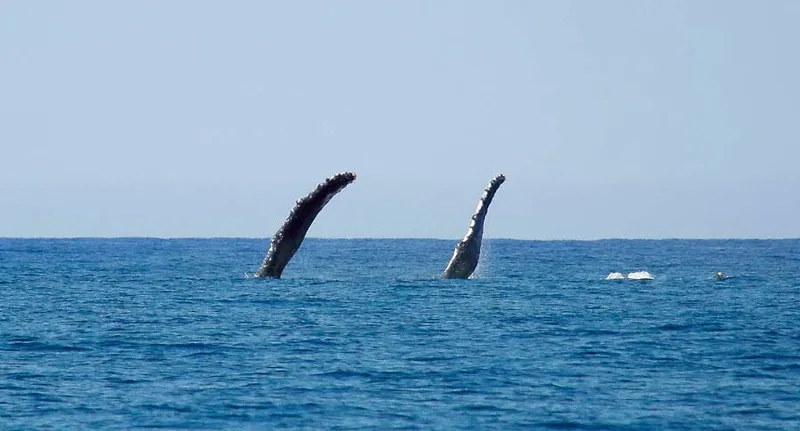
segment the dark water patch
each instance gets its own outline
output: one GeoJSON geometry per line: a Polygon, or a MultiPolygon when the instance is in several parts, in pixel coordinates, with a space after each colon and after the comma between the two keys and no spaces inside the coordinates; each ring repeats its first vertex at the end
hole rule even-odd
{"type": "Polygon", "coordinates": [[[693,324],[684,324],[672,323],[668,323],[655,327],[654,329],[662,331],[685,331],[693,329],[696,326],[693,324]]]}
{"type": "Polygon", "coordinates": [[[613,429],[613,427],[606,428],[605,426],[595,426],[584,424],[579,422],[567,421],[547,421],[545,422],[540,422],[533,425],[536,427],[540,427],[544,429],[567,430],[576,430],[599,429],[613,429]]]}
{"type": "Polygon", "coordinates": [[[180,420],[178,421],[166,421],[154,422],[133,426],[132,429],[175,429],[196,430],[219,429],[225,429],[223,424],[216,425],[207,421],[192,421],[180,420]]]}
{"type": "Polygon", "coordinates": [[[401,382],[405,380],[412,380],[420,377],[424,378],[424,376],[417,375],[416,373],[409,371],[378,371],[370,373],[370,382],[376,383],[393,382],[401,382]]]}
{"type": "Polygon", "coordinates": [[[479,395],[483,394],[483,392],[475,389],[471,389],[457,388],[459,389],[454,389],[443,392],[446,394],[462,396],[479,395]]]}
{"type": "Polygon", "coordinates": [[[279,407],[278,405],[272,402],[264,402],[255,404],[249,403],[232,403],[228,402],[218,406],[224,409],[233,411],[248,410],[260,411],[268,409],[273,409],[279,407]]]}
{"type": "Polygon", "coordinates": [[[485,413],[487,412],[506,413],[513,412],[516,410],[512,409],[502,408],[492,404],[466,404],[458,407],[457,410],[469,412],[481,412],[485,413]]]}
{"type": "Polygon", "coordinates": [[[781,365],[775,364],[764,365],[764,371],[782,371],[784,370],[789,371],[796,370],[800,370],[800,362],[792,362],[794,363],[779,364],[781,365]]]}
{"type": "Polygon", "coordinates": [[[13,351],[48,352],[84,352],[92,350],[87,347],[36,341],[23,341],[21,342],[11,342],[0,344],[0,350],[13,351]]]}
{"type": "Polygon", "coordinates": [[[13,372],[6,374],[6,378],[14,380],[41,380],[49,378],[51,376],[43,374],[31,372],[13,372]]]}
{"type": "Polygon", "coordinates": [[[222,348],[222,346],[197,342],[190,342],[186,343],[174,343],[170,344],[164,343],[151,344],[150,347],[170,349],[191,350],[213,350],[222,348]]]}
{"type": "Polygon", "coordinates": [[[136,407],[144,412],[151,412],[156,411],[169,412],[186,413],[194,411],[192,407],[188,405],[175,404],[171,403],[163,403],[159,404],[143,404],[136,406],[136,407]]]}
{"type": "Polygon", "coordinates": [[[345,379],[368,379],[373,376],[369,373],[347,370],[336,370],[315,375],[318,377],[347,380],[345,379]]]}
{"type": "Polygon", "coordinates": [[[411,357],[405,358],[406,361],[413,362],[431,363],[438,362],[445,362],[462,360],[466,358],[465,356],[421,356],[419,357],[411,357]]]}
{"type": "Polygon", "coordinates": [[[118,378],[111,377],[104,379],[107,384],[116,386],[118,385],[122,386],[123,385],[130,385],[142,383],[149,383],[149,380],[141,380],[126,378],[118,378]]]}
{"type": "Polygon", "coordinates": [[[4,335],[0,336],[0,340],[3,340],[10,343],[26,343],[37,342],[40,340],[36,337],[21,335],[8,335],[4,335]]]}
{"type": "Polygon", "coordinates": [[[617,352],[612,351],[590,350],[577,351],[577,355],[582,356],[594,357],[601,358],[616,358],[621,356],[621,354],[617,352]]]}
{"type": "MultiPolygon", "coordinates": [[[[47,392],[29,391],[19,392],[15,393],[15,396],[21,397],[37,403],[44,403],[59,404],[64,403],[70,401],[69,397],[60,396],[56,396],[52,394],[47,392]]],[[[41,411],[41,409],[39,408],[36,410],[41,411]]]]}
{"type": "Polygon", "coordinates": [[[744,360],[749,361],[758,361],[762,362],[767,361],[789,361],[795,363],[800,364],[800,356],[794,355],[786,355],[766,353],[760,353],[756,354],[747,354],[735,357],[734,359],[744,360]]]}

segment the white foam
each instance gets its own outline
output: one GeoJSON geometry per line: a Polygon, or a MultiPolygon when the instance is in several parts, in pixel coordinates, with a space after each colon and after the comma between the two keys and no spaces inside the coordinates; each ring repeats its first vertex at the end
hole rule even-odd
{"type": "Polygon", "coordinates": [[[605,279],[606,280],[620,280],[625,278],[623,274],[619,272],[610,272],[605,279]]]}
{"type": "Polygon", "coordinates": [[[654,278],[649,272],[645,271],[638,271],[636,272],[632,272],[627,274],[627,279],[634,280],[653,280],[654,278]]]}

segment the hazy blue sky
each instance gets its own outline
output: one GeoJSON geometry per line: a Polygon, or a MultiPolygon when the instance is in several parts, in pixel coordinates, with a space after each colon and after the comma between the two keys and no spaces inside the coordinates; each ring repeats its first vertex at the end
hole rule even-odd
{"type": "Polygon", "coordinates": [[[534,239],[633,237],[800,237],[800,139],[800,24],[800,2],[794,1],[339,1],[4,1],[0,1],[0,236],[271,236],[296,201],[329,174],[353,170],[359,178],[328,205],[308,234],[315,237],[462,237],[485,184],[498,172],[507,175],[487,217],[486,236],[534,239]]]}

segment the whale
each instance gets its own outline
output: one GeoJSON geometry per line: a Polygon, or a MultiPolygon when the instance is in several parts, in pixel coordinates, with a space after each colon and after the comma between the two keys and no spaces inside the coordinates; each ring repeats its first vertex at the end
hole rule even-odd
{"type": "Polygon", "coordinates": [[[477,266],[480,255],[484,225],[489,207],[499,187],[505,182],[505,177],[502,173],[493,178],[485,189],[483,194],[474,213],[471,218],[470,224],[467,232],[463,239],[456,245],[452,256],[445,269],[442,274],[442,278],[449,279],[465,279],[470,277],[477,266]]]}
{"type": "Polygon", "coordinates": [[[300,247],[310,227],[317,216],[329,201],[337,194],[356,179],[356,174],[352,172],[341,172],[326,179],[306,196],[296,201],[295,205],[289,215],[270,241],[270,246],[262,263],[254,276],[258,278],[280,278],[286,266],[300,247]]]}

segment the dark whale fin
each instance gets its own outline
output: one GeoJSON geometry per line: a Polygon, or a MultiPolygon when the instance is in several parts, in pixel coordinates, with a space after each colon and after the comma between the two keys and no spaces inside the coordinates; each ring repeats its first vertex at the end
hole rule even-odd
{"type": "Polygon", "coordinates": [[[355,173],[349,172],[342,172],[328,178],[317,186],[314,190],[305,197],[297,201],[286,220],[272,238],[270,247],[264,260],[254,277],[280,278],[285,267],[299,248],[303,241],[308,230],[316,217],[324,207],[333,197],[356,179],[355,173]]]}
{"type": "Polygon", "coordinates": [[[443,278],[468,278],[474,271],[479,261],[483,230],[485,219],[490,205],[499,187],[505,180],[505,176],[501,174],[494,177],[486,188],[471,219],[470,225],[466,235],[456,246],[452,257],[442,275],[443,278]]]}

